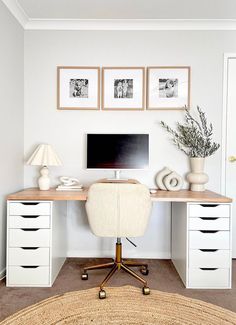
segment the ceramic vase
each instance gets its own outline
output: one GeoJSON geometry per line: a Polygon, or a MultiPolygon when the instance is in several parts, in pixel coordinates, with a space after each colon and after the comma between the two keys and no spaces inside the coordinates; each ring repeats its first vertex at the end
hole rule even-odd
{"type": "Polygon", "coordinates": [[[190,190],[193,191],[205,191],[205,185],[208,181],[208,176],[205,172],[204,174],[204,168],[205,158],[201,158],[193,157],[195,158],[190,158],[190,164],[191,172],[187,175],[187,179],[190,184],[190,190]]]}

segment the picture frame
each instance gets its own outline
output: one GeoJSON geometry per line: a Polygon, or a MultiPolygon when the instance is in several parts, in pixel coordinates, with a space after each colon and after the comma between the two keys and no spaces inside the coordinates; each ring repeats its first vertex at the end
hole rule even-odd
{"type": "Polygon", "coordinates": [[[147,91],[146,106],[148,110],[179,110],[187,108],[188,110],[190,107],[190,100],[191,66],[157,66],[155,67],[147,67],[147,91]]]}
{"type": "Polygon", "coordinates": [[[112,111],[119,110],[129,110],[133,111],[140,110],[144,110],[145,104],[145,67],[102,67],[102,110],[108,110],[112,111]]]}
{"type": "Polygon", "coordinates": [[[70,66],[57,66],[57,109],[62,110],[100,110],[100,67],[70,66]]]}

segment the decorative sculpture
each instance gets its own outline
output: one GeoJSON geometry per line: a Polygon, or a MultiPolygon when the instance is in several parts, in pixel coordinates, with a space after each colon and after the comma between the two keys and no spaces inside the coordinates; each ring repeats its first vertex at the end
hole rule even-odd
{"type": "Polygon", "coordinates": [[[162,170],[157,173],[156,177],[156,181],[157,187],[161,190],[175,191],[179,191],[182,187],[183,185],[183,180],[181,176],[175,172],[171,170],[167,167],[164,167],[162,170]]]}

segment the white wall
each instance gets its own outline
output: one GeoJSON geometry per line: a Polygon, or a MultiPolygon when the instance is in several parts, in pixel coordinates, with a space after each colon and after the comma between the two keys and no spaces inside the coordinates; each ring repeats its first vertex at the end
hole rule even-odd
{"type": "Polygon", "coordinates": [[[0,191],[0,278],[2,277],[5,266],[5,249],[6,227],[6,205],[5,196],[10,193],[20,189],[23,187],[23,100],[24,88],[23,90],[24,72],[23,73],[24,34],[23,29],[0,1],[0,37],[1,41],[0,60],[0,149],[1,154],[0,177],[1,182],[0,191]]]}
{"type": "MultiPolygon", "coordinates": [[[[85,133],[111,132],[150,133],[150,167],[148,171],[136,171],[124,172],[124,176],[138,179],[151,187],[154,186],[154,177],[157,171],[166,166],[173,168],[183,176],[189,170],[188,159],[171,144],[168,136],[159,125],[159,121],[163,119],[170,124],[174,124],[176,120],[181,120],[183,114],[179,111],[146,111],[142,112],[118,111],[114,112],[92,111],[56,111],[56,67],[60,65],[83,66],[139,66],[190,65],[192,69],[192,107],[199,105],[206,111],[209,119],[214,125],[216,140],[221,142],[222,97],[222,86],[223,52],[236,52],[236,33],[232,32],[162,31],[96,31],[79,32],[75,31],[26,31],[25,36],[25,157],[26,159],[38,143],[47,142],[53,145],[64,163],[63,167],[51,167],[51,174],[55,186],[58,176],[65,175],[78,177],[82,183],[86,185],[99,178],[111,176],[111,172],[85,170],[85,133]]],[[[154,208],[149,231],[143,239],[139,239],[141,246],[136,252],[136,256],[163,257],[168,257],[170,252],[170,208],[168,204],[158,204],[154,208]]],[[[82,203],[74,202],[69,204],[68,229],[70,233],[69,255],[90,256],[100,255],[101,251],[96,238],[91,236],[87,225],[82,203]]],[[[207,188],[220,192],[220,151],[206,161],[206,170],[210,179],[207,188]]],[[[36,186],[37,167],[25,166],[25,187],[36,186]]],[[[129,252],[133,254],[132,247],[129,252]]]]}

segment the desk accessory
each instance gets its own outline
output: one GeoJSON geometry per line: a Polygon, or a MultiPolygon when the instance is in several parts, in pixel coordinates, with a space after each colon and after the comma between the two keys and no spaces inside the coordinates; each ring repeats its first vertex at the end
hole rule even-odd
{"type": "Polygon", "coordinates": [[[61,177],[60,178],[61,183],[56,189],[56,190],[61,191],[82,191],[83,189],[83,185],[81,184],[80,183],[78,179],[71,177],[63,176],[61,177]]]}
{"type": "Polygon", "coordinates": [[[183,152],[187,155],[190,159],[191,172],[187,175],[187,179],[191,185],[190,187],[191,191],[205,191],[205,184],[208,180],[208,175],[203,172],[204,164],[205,157],[211,156],[213,154],[219,149],[220,145],[212,140],[213,130],[213,126],[211,122],[208,126],[205,112],[197,106],[198,118],[195,118],[185,107],[185,115],[184,117],[185,121],[184,125],[177,122],[177,131],[168,126],[165,122],[161,121],[161,126],[166,129],[167,132],[171,134],[173,143],[183,152]]]}
{"type": "Polygon", "coordinates": [[[58,191],[83,191],[83,187],[61,187],[59,186],[55,189],[58,191]]]}
{"type": "Polygon", "coordinates": [[[77,186],[81,187],[80,183],[78,179],[71,177],[63,176],[59,178],[62,184],[60,185],[63,186],[77,186]]]}
{"type": "Polygon", "coordinates": [[[154,194],[157,193],[157,189],[149,189],[150,194],[154,194]]]}
{"type": "Polygon", "coordinates": [[[48,166],[59,166],[63,164],[52,147],[48,144],[40,144],[33,153],[30,157],[27,162],[27,165],[43,166],[41,170],[40,171],[41,175],[38,179],[38,183],[40,191],[41,190],[49,190],[50,186],[50,182],[48,166]]]}
{"type": "Polygon", "coordinates": [[[171,170],[167,167],[164,167],[161,171],[157,173],[156,178],[156,183],[159,189],[162,190],[174,191],[178,191],[182,188],[183,184],[183,180],[181,176],[175,172],[171,170]]]}

